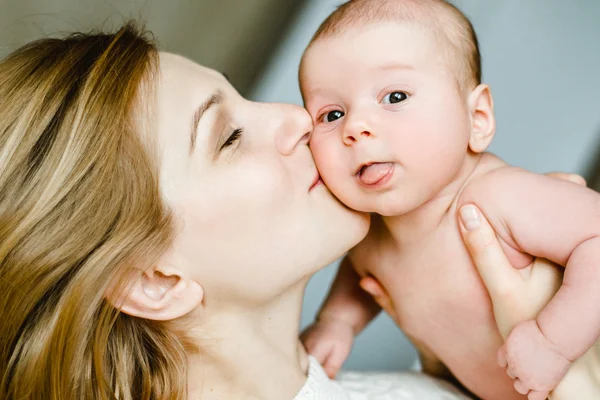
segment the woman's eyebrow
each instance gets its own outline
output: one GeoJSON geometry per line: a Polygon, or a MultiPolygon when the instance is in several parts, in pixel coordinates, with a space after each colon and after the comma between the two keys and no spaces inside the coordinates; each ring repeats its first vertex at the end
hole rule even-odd
{"type": "Polygon", "coordinates": [[[195,146],[198,126],[201,119],[204,113],[209,110],[212,106],[221,104],[223,100],[223,94],[219,89],[197,108],[193,115],[192,120],[190,139],[190,154],[193,153],[195,146]]]}

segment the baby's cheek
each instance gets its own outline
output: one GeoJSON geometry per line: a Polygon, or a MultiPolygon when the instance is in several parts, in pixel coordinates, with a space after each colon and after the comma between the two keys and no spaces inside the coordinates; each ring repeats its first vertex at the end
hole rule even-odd
{"type": "Polygon", "coordinates": [[[310,145],[317,168],[322,178],[334,195],[338,197],[343,196],[344,188],[348,186],[349,182],[347,182],[348,174],[344,172],[345,165],[343,164],[341,155],[337,153],[334,146],[328,146],[327,143],[321,142],[311,142],[311,145],[310,145]]]}
{"type": "Polygon", "coordinates": [[[310,144],[310,148],[312,152],[314,160],[319,171],[322,177],[329,175],[333,172],[332,170],[335,166],[332,161],[336,157],[335,153],[335,149],[323,138],[317,137],[312,137],[310,144]]]}
{"type": "Polygon", "coordinates": [[[347,173],[343,171],[339,164],[335,163],[335,158],[330,158],[323,164],[327,164],[320,173],[323,180],[334,196],[335,196],[344,204],[350,208],[361,211],[365,211],[363,201],[363,197],[356,191],[357,187],[352,177],[347,173]]]}

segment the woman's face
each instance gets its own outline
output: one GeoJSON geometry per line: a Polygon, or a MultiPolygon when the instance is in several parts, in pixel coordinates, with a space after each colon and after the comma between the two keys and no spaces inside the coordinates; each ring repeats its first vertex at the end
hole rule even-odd
{"type": "Polygon", "coordinates": [[[161,53],[160,76],[157,95],[156,128],[161,170],[161,188],[166,202],[176,216],[177,234],[172,250],[165,256],[165,261],[185,270],[204,287],[208,298],[234,301],[253,298],[259,301],[278,294],[334,260],[363,238],[368,228],[368,216],[350,210],[341,205],[321,182],[315,185],[318,175],[308,144],[308,136],[312,129],[311,119],[304,109],[291,105],[256,103],[243,99],[220,73],[171,54],[161,53]]]}

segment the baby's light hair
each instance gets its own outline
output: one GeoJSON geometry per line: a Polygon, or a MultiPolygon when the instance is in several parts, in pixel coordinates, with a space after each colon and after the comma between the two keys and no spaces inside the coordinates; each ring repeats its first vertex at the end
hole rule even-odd
{"type": "Polygon", "coordinates": [[[308,47],[318,40],[344,33],[350,29],[380,22],[406,22],[419,24],[434,34],[443,49],[447,49],[444,53],[445,59],[454,72],[460,89],[469,91],[481,83],[481,58],[477,38],[472,25],[468,19],[458,8],[444,0],[351,0],[338,7],[321,25],[313,37],[308,47]]]}

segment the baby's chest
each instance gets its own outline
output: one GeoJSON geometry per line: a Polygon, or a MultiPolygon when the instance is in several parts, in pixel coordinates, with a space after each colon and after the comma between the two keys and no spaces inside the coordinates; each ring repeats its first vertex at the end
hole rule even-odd
{"type": "Polygon", "coordinates": [[[399,248],[382,243],[368,258],[363,271],[359,271],[360,275],[370,274],[377,278],[386,289],[393,303],[396,321],[405,332],[416,337],[423,337],[441,329],[446,332],[454,331],[458,334],[464,334],[462,330],[474,325],[487,325],[493,320],[491,304],[486,290],[458,232],[447,229],[441,229],[423,240],[416,241],[399,248]]]}

